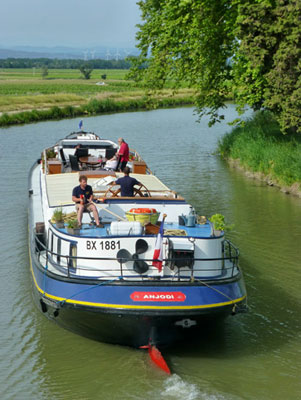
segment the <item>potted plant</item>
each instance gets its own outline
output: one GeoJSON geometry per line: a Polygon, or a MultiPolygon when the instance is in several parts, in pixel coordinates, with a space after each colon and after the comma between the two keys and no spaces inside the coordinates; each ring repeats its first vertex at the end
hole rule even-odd
{"type": "Polygon", "coordinates": [[[47,149],[46,152],[46,158],[49,159],[55,159],[57,156],[57,154],[53,148],[49,148],[51,149],[47,149]]]}
{"type": "MultiPolygon", "coordinates": [[[[54,149],[55,148],[50,148],[46,150],[46,160],[56,160],[57,158],[57,154],[54,149]]],[[[45,167],[45,161],[44,152],[42,152],[41,157],[41,159],[43,171],[44,173],[45,167]]]]}
{"type": "Polygon", "coordinates": [[[211,222],[212,230],[212,235],[215,236],[220,236],[221,234],[221,232],[232,230],[234,225],[227,225],[225,222],[225,217],[221,214],[213,214],[209,220],[211,222]]]}
{"type": "Polygon", "coordinates": [[[79,235],[80,231],[79,223],[78,223],[77,219],[70,219],[67,224],[67,232],[70,234],[75,235],[79,235]]]}
{"type": "Polygon", "coordinates": [[[52,217],[52,222],[55,222],[57,228],[64,228],[64,222],[65,214],[63,212],[61,207],[55,209],[53,214],[52,217]]]}

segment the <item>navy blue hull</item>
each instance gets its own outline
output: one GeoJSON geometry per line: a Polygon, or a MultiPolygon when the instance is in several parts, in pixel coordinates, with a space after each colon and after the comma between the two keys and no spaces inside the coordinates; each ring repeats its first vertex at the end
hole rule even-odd
{"type": "Polygon", "coordinates": [[[113,282],[87,282],[60,278],[44,271],[32,252],[32,260],[31,268],[35,297],[39,308],[46,316],[65,328],[86,337],[103,342],[139,347],[147,344],[151,339],[158,345],[170,345],[177,341],[194,338],[207,327],[209,322],[220,320],[232,313],[233,309],[241,307],[245,303],[246,293],[241,274],[230,281],[219,284],[213,283],[206,285],[198,283],[184,285],[156,283],[139,285],[117,280],[113,282]]]}

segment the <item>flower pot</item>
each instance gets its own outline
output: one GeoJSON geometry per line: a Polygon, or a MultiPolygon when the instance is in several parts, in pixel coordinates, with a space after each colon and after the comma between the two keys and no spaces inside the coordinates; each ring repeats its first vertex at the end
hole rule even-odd
{"type": "Polygon", "coordinates": [[[65,221],[57,221],[56,223],[56,227],[60,229],[63,229],[65,227],[64,222],[65,221]]]}
{"type": "Polygon", "coordinates": [[[213,229],[213,236],[218,237],[222,235],[220,234],[224,231],[213,229]]]}
{"type": "Polygon", "coordinates": [[[80,228],[68,228],[67,226],[67,232],[72,235],[79,235],[80,233],[80,228]]]}

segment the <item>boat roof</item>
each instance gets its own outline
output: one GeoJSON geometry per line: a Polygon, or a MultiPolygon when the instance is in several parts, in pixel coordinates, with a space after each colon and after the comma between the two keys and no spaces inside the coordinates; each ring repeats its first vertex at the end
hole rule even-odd
{"type": "MultiPolygon", "coordinates": [[[[73,204],[72,199],[72,191],[75,186],[79,185],[79,173],[73,173],[51,174],[46,176],[47,193],[49,205],[51,207],[57,207],[63,205],[73,204]]],[[[154,194],[159,193],[162,195],[162,193],[170,194],[175,193],[164,184],[154,175],[132,173],[131,176],[136,179],[148,188],[148,190],[154,194]]],[[[88,180],[88,184],[93,187],[100,180],[99,177],[89,177],[89,174],[87,170],[88,180]]],[[[116,172],[113,176],[114,180],[125,175],[122,173],[116,172]]],[[[97,190],[94,190],[96,195],[97,190]]]]}
{"type": "Polygon", "coordinates": [[[63,147],[64,148],[73,148],[80,143],[83,147],[87,146],[93,148],[93,147],[98,148],[110,148],[114,147],[116,148],[117,146],[113,141],[104,139],[95,140],[82,137],[84,138],[72,139],[63,139],[58,142],[58,145],[63,147]]]}

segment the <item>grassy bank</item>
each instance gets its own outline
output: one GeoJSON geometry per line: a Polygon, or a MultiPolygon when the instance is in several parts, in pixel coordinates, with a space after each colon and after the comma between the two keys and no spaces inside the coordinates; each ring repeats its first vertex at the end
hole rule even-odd
{"type": "Polygon", "coordinates": [[[49,120],[57,120],[66,118],[70,118],[78,116],[97,115],[110,112],[118,112],[140,110],[149,110],[155,108],[174,107],[184,105],[192,104],[192,98],[189,96],[184,97],[150,98],[145,97],[127,100],[125,99],[119,101],[111,99],[100,100],[94,99],[81,106],[66,106],[62,107],[54,106],[48,109],[27,111],[9,114],[5,113],[0,117],[0,126],[5,126],[49,120]]]}
{"type": "Polygon", "coordinates": [[[78,70],[49,70],[47,77],[43,78],[39,69],[0,69],[0,126],[4,126],[16,124],[86,115],[94,115],[106,112],[134,110],[154,108],[155,106],[166,107],[188,104],[192,104],[192,91],[188,89],[182,89],[175,95],[171,90],[165,89],[162,94],[152,98],[146,97],[143,89],[133,81],[126,79],[127,70],[94,70],[91,75],[91,79],[87,80],[83,78],[78,70]],[[106,74],[106,79],[101,78],[106,74]]]}
{"type": "Polygon", "coordinates": [[[291,187],[295,185],[295,190],[300,190],[301,180],[301,138],[296,135],[282,134],[277,123],[269,112],[260,112],[255,115],[254,118],[246,122],[245,126],[235,128],[229,133],[225,135],[219,143],[219,151],[223,158],[236,161],[237,165],[253,173],[255,177],[266,180],[269,184],[273,184],[283,187],[291,187]]]}

